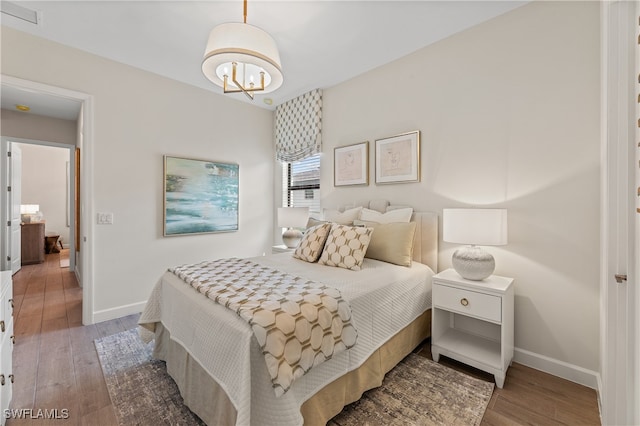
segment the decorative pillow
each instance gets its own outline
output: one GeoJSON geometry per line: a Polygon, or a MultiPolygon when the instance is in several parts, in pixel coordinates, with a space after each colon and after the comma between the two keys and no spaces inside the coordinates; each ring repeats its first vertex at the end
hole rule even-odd
{"type": "Polygon", "coordinates": [[[309,228],[304,234],[302,239],[293,253],[293,257],[304,261],[313,263],[317,261],[322,253],[326,241],[332,225],[329,223],[322,223],[322,224],[309,228]]]}
{"type": "Polygon", "coordinates": [[[332,222],[339,224],[346,225],[352,225],[353,221],[359,218],[362,207],[358,207],[341,212],[337,210],[325,209],[323,211],[323,216],[325,221],[332,222]]]}
{"type": "Polygon", "coordinates": [[[377,224],[370,225],[375,229],[371,236],[371,240],[367,251],[364,257],[383,261],[402,266],[410,267],[412,263],[413,249],[413,242],[417,224],[411,221],[410,223],[399,223],[377,224]]]}
{"type": "Polygon", "coordinates": [[[409,223],[413,212],[413,208],[408,208],[403,208],[392,210],[390,210],[385,213],[381,213],[377,211],[364,208],[361,211],[359,219],[365,221],[380,223],[405,222],[409,223]]]}
{"type": "Polygon", "coordinates": [[[322,224],[327,223],[326,221],[318,219],[311,217],[309,217],[307,222],[306,229],[308,229],[316,226],[322,224]]]}
{"type": "Polygon", "coordinates": [[[360,270],[368,247],[371,239],[373,228],[365,227],[357,227],[335,224],[333,224],[323,250],[322,254],[318,263],[323,265],[334,266],[352,270],[360,270]]]}

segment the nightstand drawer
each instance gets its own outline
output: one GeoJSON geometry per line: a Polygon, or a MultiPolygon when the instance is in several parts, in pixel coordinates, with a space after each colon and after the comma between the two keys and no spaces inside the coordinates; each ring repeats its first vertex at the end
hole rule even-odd
{"type": "Polygon", "coordinates": [[[434,283],[433,288],[433,296],[434,306],[452,311],[498,323],[502,322],[501,313],[502,309],[501,302],[501,297],[476,292],[447,286],[434,283]]]}

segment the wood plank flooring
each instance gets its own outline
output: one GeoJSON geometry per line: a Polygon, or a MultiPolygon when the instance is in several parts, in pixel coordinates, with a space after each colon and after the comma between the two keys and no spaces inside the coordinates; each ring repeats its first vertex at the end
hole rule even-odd
{"type": "MultiPolygon", "coordinates": [[[[13,278],[15,307],[14,312],[16,342],[13,359],[15,380],[12,409],[32,409],[35,415],[38,409],[57,409],[59,415],[64,416],[63,408],[68,410],[68,418],[55,420],[33,419],[8,419],[7,425],[116,425],[116,420],[93,341],[97,338],[127,330],[136,326],[138,314],[88,326],[82,326],[82,292],[73,273],[59,265],[60,253],[46,255],[45,263],[37,265],[25,265],[13,278]]],[[[495,390],[482,422],[482,426],[531,425],[600,425],[596,391],[539,371],[514,363],[508,372],[504,388],[495,390]]],[[[493,381],[490,375],[441,356],[441,363],[484,380],[493,381]]],[[[420,355],[431,358],[430,347],[428,342],[417,350],[420,355]]]]}

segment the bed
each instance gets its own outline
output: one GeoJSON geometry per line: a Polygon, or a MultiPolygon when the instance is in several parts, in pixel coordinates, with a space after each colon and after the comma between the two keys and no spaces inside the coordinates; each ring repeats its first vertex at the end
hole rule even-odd
{"type": "MultiPolygon", "coordinates": [[[[275,394],[264,356],[248,324],[232,311],[208,299],[171,272],[166,272],[159,280],[139,321],[142,331],[152,331],[155,339],[154,357],[166,361],[168,371],[177,384],[187,406],[209,425],[296,425],[300,424],[323,425],[346,405],[359,399],[364,391],[381,385],[384,375],[426,338],[430,336],[431,310],[431,277],[437,270],[437,214],[429,212],[414,212],[410,220],[416,223],[411,266],[399,266],[378,260],[365,258],[360,272],[302,261],[287,253],[246,259],[252,263],[323,283],[338,289],[351,308],[353,322],[357,330],[357,343],[316,366],[292,383],[290,388],[281,396],[275,394]]],[[[381,212],[390,211],[395,207],[373,203],[368,206],[381,212]]]]}

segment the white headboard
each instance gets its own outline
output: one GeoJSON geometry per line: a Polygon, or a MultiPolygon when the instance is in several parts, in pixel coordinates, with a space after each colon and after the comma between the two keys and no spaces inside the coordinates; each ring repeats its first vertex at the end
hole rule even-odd
{"type": "MultiPolygon", "coordinates": [[[[413,249],[413,260],[428,265],[434,272],[438,273],[438,215],[434,212],[414,212],[411,220],[417,223],[413,249]]],[[[406,205],[391,205],[387,200],[373,200],[362,206],[383,213],[391,210],[409,207],[406,205]]]]}

